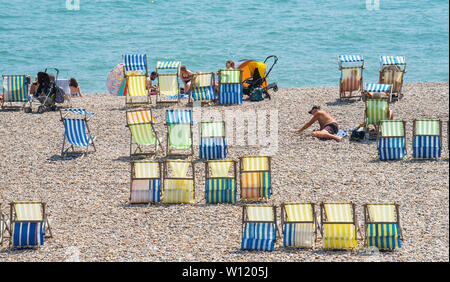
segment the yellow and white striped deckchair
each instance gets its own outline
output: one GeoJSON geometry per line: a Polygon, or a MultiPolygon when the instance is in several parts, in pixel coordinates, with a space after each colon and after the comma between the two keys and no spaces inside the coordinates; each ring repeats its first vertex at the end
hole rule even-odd
{"type": "Polygon", "coordinates": [[[211,73],[196,73],[193,78],[189,98],[189,102],[195,101],[199,101],[214,100],[216,96],[214,88],[215,84],[215,80],[214,73],[210,72],[211,73]]]}
{"type": "Polygon", "coordinates": [[[376,247],[380,249],[393,249],[401,247],[402,234],[401,234],[398,205],[394,203],[388,203],[376,204],[373,203],[364,205],[365,224],[366,236],[366,247],[376,247]]]}
{"type": "Polygon", "coordinates": [[[379,84],[388,84],[392,85],[391,91],[393,98],[402,99],[403,95],[401,91],[402,89],[404,75],[406,72],[406,62],[405,57],[401,56],[380,56],[380,65],[379,84]]]}
{"type": "Polygon", "coordinates": [[[158,145],[162,149],[161,143],[157,135],[157,133],[154,127],[155,121],[154,117],[150,108],[146,109],[136,110],[126,112],[127,126],[130,130],[130,156],[145,155],[152,155],[156,154],[158,149],[158,145]],[[154,151],[150,152],[144,152],[142,146],[155,146],[154,151]],[[133,144],[135,144],[136,148],[133,153],[133,144]]]}
{"type": "Polygon", "coordinates": [[[283,203],[281,207],[282,208],[281,215],[281,222],[283,230],[283,245],[286,247],[291,247],[310,248],[314,247],[314,243],[316,234],[316,220],[314,207],[313,203],[305,202],[307,203],[283,203]]]}
{"type": "Polygon", "coordinates": [[[126,75],[127,83],[126,108],[127,106],[140,105],[148,105],[151,103],[151,99],[146,86],[146,80],[147,76],[145,75],[139,75],[136,74],[132,75],[126,75]],[[145,97],[145,99],[137,102],[133,102],[133,97],[145,97]]]}
{"type": "Polygon", "coordinates": [[[21,109],[28,113],[31,112],[32,100],[29,93],[30,76],[26,75],[2,75],[3,81],[3,95],[1,100],[0,98],[0,108],[21,109]]]}
{"type": "Polygon", "coordinates": [[[161,180],[161,164],[157,161],[153,161],[146,160],[142,161],[131,162],[131,175],[130,198],[130,203],[156,203],[160,202],[161,192],[160,186],[161,180]]]}
{"type": "Polygon", "coordinates": [[[354,212],[354,203],[321,203],[321,227],[323,246],[324,248],[337,249],[356,248],[357,244],[356,229],[356,216],[354,212]]]}
{"type": "Polygon", "coordinates": [[[237,178],[236,163],[234,160],[210,160],[205,163],[205,198],[207,203],[236,203],[237,196],[236,189],[237,178]],[[230,176],[230,169],[233,165],[234,176],[230,176]]]}
{"type": "Polygon", "coordinates": [[[179,68],[181,64],[179,61],[158,61],[156,67],[156,71],[158,75],[158,83],[159,91],[156,97],[156,104],[174,103],[178,103],[180,100],[180,90],[178,76],[179,78],[179,68]]]}
{"type": "Polygon", "coordinates": [[[190,161],[184,160],[168,160],[164,162],[164,180],[163,197],[162,201],[165,203],[184,203],[193,204],[195,199],[195,192],[194,188],[195,184],[194,164],[190,161]],[[191,172],[189,175],[189,166],[191,168],[191,172]],[[168,172],[170,167],[171,174],[168,172]]]}
{"type": "Polygon", "coordinates": [[[270,162],[271,158],[267,156],[245,156],[240,158],[241,192],[241,199],[251,199],[270,198],[271,194],[271,169],[270,162]]]}
{"type": "Polygon", "coordinates": [[[44,243],[44,237],[52,237],[51,227],[50,226],[49,221],[45,212],[46,204],[38,201],[19,201],[10,203],[10,227],[11,233],[10,242],[10,246],[17,247],[38,247],[44,243]],[[49,235],[46,235],[47,230],[49,235]]]}

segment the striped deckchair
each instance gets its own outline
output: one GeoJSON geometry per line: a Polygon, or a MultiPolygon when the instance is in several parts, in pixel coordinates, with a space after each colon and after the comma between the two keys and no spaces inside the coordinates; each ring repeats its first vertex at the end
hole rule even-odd
{"type": "Polygon", "coordinates": [[[156,99],[156,104],[175,103],[179,103],[180,99],[179,74],[179,68],[181,63],[178,61],[158,61],[156,67],[156,71],[158,75],[158,86],[159,90],[156,99]],[[173,99],[176,98],[176,100],[173,99]]]}
{"type": "Polygon", "coordinates": [[[305,202],[307,203],[283,203],[281,206],[281,220],[283,235],[283,245],[286,247],[291,247],[310,248],[314,247],[314,244],[316,236],[317,225],[314,206],[314,203],[305,202]]]}
{"type": "Polygon", "coordinates": [[[270,205],[262,204],[256,205],[243,205],[242,226],[242,238],[241,249],[268,251],[273,251],[276,240],[276,232],[278,232],[276,221],[276,207],[270,205]]]}
{"type": "Polygon", "coordinates": [[[205,193],[206,203],[236,203],[237,193],[236,188],[237,184],[237,173],[236,162],[232,160],[213,160],[205,162],[205,193]],[[230,176],[230,169],[232,166],[234,172],[232,176],[230,176]]]}
{"type": "Polygon", "coordinates": [[[226,158],[227,152],[226,140],[225,135],[225,122],[221,121],[218,122],[214,121],[210,121],[206,122],[201,122],[201,129],[200,150],[200,159],[214,160],[215,159],[222,159],[226,158]]]}
{"type": "Polygon", "coordinates": [[[271,158],[267,156],[246,156],[240,157],[241,195],[241,199],[246,199],[255,200],[263,198],[270,198],[271,194],[271,158]]]}
{"type": "Polygon", "coordinates": [[[212,100],[216,99],[216,94],[214,89],[215,81],[215,77],[213,72],[207,73],[195,73],[192,81],[192,85],[189,97],[189,102],[196,101],[203,101],[212,100]]]}
{"type": "Polygon", "coordinates": [[[219,70],[219,104],[242,104],[242,70],[238,69],[234,70],[219,70]]]}
{"type": "Polygon", "coordinates": [[[323,247],[329,249],[339,249],[356,248],[357,244],[356,229],[357,231],[355,208],[354,203],[321,203],[321,230],[323,247]]]}
{"type": "Polygon", "coordinates": [[[402,89],[404,75],[406,72],[406,61],[404,56],[380,56],[380,65],[379,84],[387,84],[392,85],[392,94],[393,98],[402,99],[403,95],[401,91],[402,89]]]}
{"type": "Polygon", "coordinates": [[[148,90],[146,86],[146,81],[147,75],[140,75],[134,74],[132,75],[126,75],[127,94],[125,98],[125,107],[139,105],[148,105],[152,102],[148,90]],[[143,96],[145,98],[139,98],[143,96]],[[133,98],[136,100],[133,102],[133,98]],[[136,99],[140,99],[137,102],[136,99]]]}
{"type": "Polygon", "coordinates": [[[166,147],[166,154],[169,156],[180,156],[193,155],[193,150],[192,141],[193,137],[192,128],[192,115],[190,110],[171,109],[166,111],[167,140],[166,147]]]}
{"type": "Polygon", "coordinates": [[[401,247],[401,241],[403,239],[400,227],[400,221],[399,217],[398,204],[392,203],[387,203],[383,204],[368,204],[364,205],[366,247],[376,247],[380,249],[393,249],[401,247]]]}
{"type": "Polygon", "coordinates": [[[44,238],[51,238],[52,236],[51,228],[46,213],[46,204],[38,201],[21,201],[10,203],[10,228],[11,232],[10,241],[10,247],[23,248],[33,247],[38,248],[44,244],[44,238]]]}
{"type": "Polygon", "coordinates": [[[341,73],[340,76],[340,99],[347,99],[357,97],[361,97],[362,93],[364,61],[364,57],[357,55],[340,55],[338,58],[339,68],[341,73]],[[353,95],[353,92],[359,92],[357,95],[353,95]]]}
{"type": "Polygon", "coordinates": [[[22,109],[27,113],[31,112],[32,100],[29,93],[30,76],[26,75],[3,75],[3,98],[1,101],[1,109],[22,109]]]}
{"type": "Polygon", "coordinates": [[[84,155],[88,153],[89,146],[93,146],[95,152],[96,148],[94,143],[95,137],[91,135],[88,125],[88,120],[87,116],[95,114],[82,109],[75,109],[72,108],[68,109],[61,109],[60,111],[61,121],[63,122],[65,131],[61,153],[62,156],[64,156],[70,148],[73,152],[75,151],[74,146],[82,147],[86,148],[84,155]],[[71,146],[65,150],[64,150],[66,139],[71,146]],[[77,118],[72,118],[74,114],[77,118]],[[63,116],[63,112],[65,113],[63,116]]]}
{"type": "Polygon", "coordinates": [[[415,119],[413,122],[413,157],[417,159],[436,159],[441,157],[442,139],[442,121],[438,119],[415,119]]]}
{"type": "Polygon", "coordinates": [[[124,54],[123,57],[124,76],[125,76],[129,73],[139,74],[143,74],[146,76],[148,76],[147,54],[124,54]]]}
{"type": "Polygon", "coordinates": [[[389,103],[390,103],[392,99],[392,95],[391,91],[392,87],[390,84],[382,84],[370,83],[366,83],[364,86],[363,94],[364,100],[371,99],[383,98],[387,98],[389,103]]]}
{"type": "Polygon", "coordinates": [[[130,130],[130,156],[147,155],[152,155],[156,154],[158,149],[158,145],[161,146],[160,141],[158,138],[156,131],[154,127],[155,122],[152,113],[151,108],[148,109],[129,111],[126,112],[127,122],[127,126],[130,130]],[[142,148],[144,146],[154,146],[154,152],[144,152],[142,148]],[[135,144],[136,148],[133,153],[133,144],[135,144]]]}
{"type": "Polygon", "coordinates": [[[163,194],[162,192],[163,197],[162,201],[165,203],[184,203],[193,204],[195,199],[195,193],[194,189],[195,185],[194,163],[190,161],[184,160],[166,160],[164,163],[164,179],[163,194]],[[191,173],[189,173],[189,165],[191,168],[191,173]]]}
{"type": "Polygon", "coordinates": [[[383,98],[381,99],[367,99],[365,102],[365,118],[364,123],[366,132],[370,131],[369,130],[369,126],[371,125],[375,127],[377,133],[378,133],[379,127],[381,120],[389,120],[390,116],[390,113],[388,99],[383,98]]]}
{"type": "Polygon", "coordinates": [[[143,160],[145,161],[139,161],[131,162],[130,201],[131,204],[154,203],[159,203],[161,200],[161,162],[156,161],[143,160]]]}
{"type": "Polygon", "coordinates": [[[380,130],[378,138],[378,151],[380,160],[390,160],[403,159],[406,154],[406,142],[405,121],[399,120],[382,120],[380,126],[380,130]]]}

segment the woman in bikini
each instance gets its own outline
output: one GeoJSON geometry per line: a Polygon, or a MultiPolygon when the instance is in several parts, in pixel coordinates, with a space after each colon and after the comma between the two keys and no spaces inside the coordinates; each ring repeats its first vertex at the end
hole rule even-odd
{"type": "Polygon", "coordinates": [[[83,97],[79,86],[76,79],[74,78],[70,78],[69,82],[70,94],[73,97],[83,97]]]}
{"type": "Polygon", "coordinates": [[[184,93],[188,93],[191,86],[191,79],[192,79],[194,74],[191,71],[187,70],[186,66],[182,65],[180,68],[179,75],[184,84],[184,93]]]}

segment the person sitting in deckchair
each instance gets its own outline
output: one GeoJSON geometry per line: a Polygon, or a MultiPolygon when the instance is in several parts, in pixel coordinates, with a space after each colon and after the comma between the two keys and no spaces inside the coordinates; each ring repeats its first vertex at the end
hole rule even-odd
{"type": "Polygon", "coordinates": [[[158,86],[157,84],[153,85],[152,83],[157,77],[157,72],[153,71],[150,76],[151,77],[147,77],[146,82],[146,86],[149,90],[151,95],[156,95],[158,91],[158,86]]]}
{"type": "Polygon", "coordinates": [[[320,106],[313,106],[309,113],[309,114],[313,115],[312,119],[302,127],[294,132],[299,133],[308,128],[318,120],[320,127],[320,131],[314,131],[312,134],[313,137],[327,139],[333,139],[339,142],[343,141],[341,137],[337,136],[339,130],[337,121],[329,114],[324,111],[320,110],[320,106]]]}

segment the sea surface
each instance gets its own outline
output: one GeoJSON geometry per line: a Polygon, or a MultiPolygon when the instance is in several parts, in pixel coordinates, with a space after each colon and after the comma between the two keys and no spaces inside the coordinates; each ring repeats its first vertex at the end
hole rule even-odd
{"type": "Polygon", "coordinates": [[[270,76],[270,81],[276,81],[280,87],[285,88],[326,85],[338,85],[339,77],[337,57],[341,54],[359,54],[365,57],[364,82],[378,82],[379,55],[401,55],[406,57],[407,67],[405,82],[449,81],[449,0],[424,0],[420,1],[392,0],[252,0],[248,1],[236,0],[211,1],[195,0],[78,0],[0,0],[0,74],[28,74],[32,76],[48,67],[58,67],[62,78],[76,77],[84,93],[106,93],[106,80],[108,72],[122,61],[122,53],[146,53],[149,57],[149,71],[154,70],[157,60],[179,60],[192,71],[216,71],[224,66],[227,60],[255,59],[262,62],[268,55],[276,55],[279,59],[270,76]]]}

